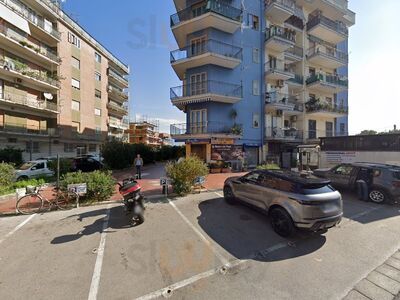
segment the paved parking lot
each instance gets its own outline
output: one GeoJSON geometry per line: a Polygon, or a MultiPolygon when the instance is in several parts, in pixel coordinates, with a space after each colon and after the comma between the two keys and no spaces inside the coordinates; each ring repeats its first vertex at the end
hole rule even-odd
{"type": "Polygon", "coordinates": [[[131,228],[120,204],[77,209],[66,212],[54,212],[41,215],[0,218],[0,299],[153,299],[167,297],[177,299],[342,299],[364,278],[382,264],[400,248],[400,216],[399,207],[377,205],[354,200],[352,196],[345,195],[344,206],[345,217],[341,225],[324,234],[301,233],[295,238],[288,240],[277,236],[272,230],[266,217],[242,205],[230,206],[225,203],[219,193],[209,192],[173,200],[155,201],[147,205],[145,224],[131,228]]]}

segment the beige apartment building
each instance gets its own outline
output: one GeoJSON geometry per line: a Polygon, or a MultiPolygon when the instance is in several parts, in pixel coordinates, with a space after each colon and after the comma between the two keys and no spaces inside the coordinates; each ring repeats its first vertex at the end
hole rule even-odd
{"type": "Polygon", "coordinates": [[[102,144],[107,140],[114,139],[127,141],[128,117],[128,84],[129,67],[119,60],[62,11],[53,1],[41,0],[0,0],[0,147],[12,147],[24,150],[24,160],[58,155],[71,156],[89,153],[98,153],[102,144]]]}

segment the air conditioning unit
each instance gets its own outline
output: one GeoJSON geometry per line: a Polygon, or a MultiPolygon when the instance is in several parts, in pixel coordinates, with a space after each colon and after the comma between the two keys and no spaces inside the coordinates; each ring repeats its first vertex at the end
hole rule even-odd
{"type": "Polygon", "coordinates": [[[276,112],[276,116],[280,117],[281,116],[283,115],[283,111],[281,110],[277,110],[276,112]]]}
{"type": "Polygon", "coordinates": [[[282,87],[284,86],[284,80],[278,80],[277,82],[277,86],[282,87]]]}
{"type": "Polygon", "coordinates": [[[296,122],[297,120],[297,116],[291,116],[290,119],[291,122],[296,122]]]}

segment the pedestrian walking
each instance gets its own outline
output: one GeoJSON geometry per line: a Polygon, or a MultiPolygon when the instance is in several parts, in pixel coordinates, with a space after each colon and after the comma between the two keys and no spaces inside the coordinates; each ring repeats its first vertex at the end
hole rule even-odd
{"type": "Polygon", "coordinates": [[[143,160],[140,155],[141,154],[137,154],[137,157],[135,159],[134,164],[136,168],[136,175],[137,179],[141,179],[141,169],[143,165],[143,160]]]}

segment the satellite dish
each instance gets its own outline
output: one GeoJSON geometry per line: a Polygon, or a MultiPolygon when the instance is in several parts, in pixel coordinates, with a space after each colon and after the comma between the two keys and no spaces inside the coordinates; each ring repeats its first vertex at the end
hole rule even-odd
{"type": "Polygon", "coordinates": [[[53,99],[53,95],[50,93],[44,93],[44,97],[49,100],[52,100],[53,99]]]}

